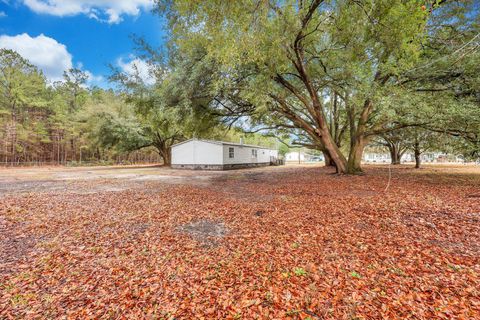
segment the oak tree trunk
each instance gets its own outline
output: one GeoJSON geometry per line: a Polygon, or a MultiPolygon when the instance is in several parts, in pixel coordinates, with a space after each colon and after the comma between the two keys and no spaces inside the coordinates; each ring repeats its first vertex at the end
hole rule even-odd
{"type": "Polygon", "coordinates": [[[334,167],[335,165],[335,164],[327,151],[322,151],[325,161],[325,166],[330,167],[334,167]]]}
{"type": "Polygon", "coordinates": [[[353,121],[354,120],[353,111],[350,115],[350,148],[347,166],[345,173],[350,174],[360,174],[364,172],[361,167],[361,163],[364,149],[367,144],[369,140],[366,135],[368,118],[373,108],[373,104],[371,100],[367,99],[364,103],[363,109],[361,113],[356,126],[353,121]]]}
{"type": "Polygon", "coordinates": [[[351,174],[358,174],[363,172],[362,167],[361,169],[361,164],[363,153],[366,143],[365,138],[361,137],[363,136],[357,136],[351,145],[351,148],[349,154],[346,173],[351,174]]]}
{"type": "Polygon", "coordinates": [[[415,168],[418,169],[420,168],[421,164],[421,159],[420,157],[421,153],[420,151],[419,144],[418,142],[414,144],[414,150],[415,164],[415,168]]]}
{"type": "Polygon", "coordinates": [[[393,144],[389,144],[388,147],[390,152],[391,158],[391,164],[394,165],[398,165],[400,164],[401,156],[400,152],[396,145],[392,143],[393,144]]]}
{"type": "Polygon", "coordinates": [[[171,164],[171,148],[162,148],[158,150],[159,152],[159,154],[163,160],[163,164],[166,166],[170,166],[171,164]]]}
{"type": "Polygon", "coordinates": [[[342,154],[340,150],[333,140],[327,127],[323,131],[321,131],[320,137],[322,141],[326,151],[330,156],[331,160],[334,163],[338,173],[342,174],[349,173],[347,167],[347,161],[343,154],[342,154]]]}

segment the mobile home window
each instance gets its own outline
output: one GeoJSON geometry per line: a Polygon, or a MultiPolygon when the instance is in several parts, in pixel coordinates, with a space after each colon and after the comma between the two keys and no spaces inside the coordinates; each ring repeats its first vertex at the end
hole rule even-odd
{"type": "Polygon", "coordinates": [[[229,147],[229,158],[234,158],[234,148],[233,147],[229,147]]]}
{"type": "Polygon", "coordinates": [[[252,149],[252,157],[257,157],[257,150],[256,149],[252,149]]]}

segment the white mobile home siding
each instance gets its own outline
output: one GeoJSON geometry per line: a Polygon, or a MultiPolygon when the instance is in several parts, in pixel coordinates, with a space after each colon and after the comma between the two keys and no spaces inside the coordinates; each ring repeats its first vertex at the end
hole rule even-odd
{"type": "Polygon", "coordinates": [[[228,165],[229,164],[236,164],[259,163],[270,163],[272,155],[275,159],[278,155],[278,152],[275,150],[244,145],[246,146],[231,145],[225,144],[223,146],[223,163],[228,165]],[[230,148],[234,148],[234,158],[229,158],[229,152],[230,148]],[[256,150],[256,156],[252,156],[252,150],[256,150]]]}
{"type": "Polygon", "coordinates": [[[270,162],[270,150],[265,149],[261,148],[260,147],[257,151],[257,159],[258,163],[265,163],[270,162]]]}
{"type": "Polygon", "coordinates": [[[192,139],[172,146],[172,168],[200,169],[207,169],[218,170],[267,165],[277,160],[278,151],[262,147],[224,142],[216,141],[192,139]],[[230,157],[230,149],[233,149],[233,158],[230,157]]]}
{"type": "Polygon", "coordinates": [[[191,141],[187,141],[183,143],[175,145],[172,149],[172,164],[179,165],[191,165],[195,164],[204,165],[223,165],[222,150],[222,144],[216,144],[195,140],[191,141]]]}
{"type": "Polygon", "coordinates": [[[223,160],[221,152],[222,148],[222,145],[216,144],[211,143],[197,140],[198,141],[193,141],[194,151],[194,162],[192,163],[206,165],[210,164],[215,165],[219,165],[223,164],[223,160]]]}
{"type": "Polygon", "coordinates": [[[194,163],[194,152],[193,143],[183,143],[181,144],[175,145],[172,149],[172,160],[171,158],[172,164],[190,164],[194,163]]]}
{"type": "Polygon", "coordinates": [[[226,164],[234,164],[253,163],[257,163],[257,159],[253,157],[252,156],[252,148],[250,147],[243,146],[229,145],[225,144],[224,146],[223,144],[223,163],[226,164]],[[234,157],[232,158],[229,157],[229,150],[230,148],[234,148],[234,157]]]}

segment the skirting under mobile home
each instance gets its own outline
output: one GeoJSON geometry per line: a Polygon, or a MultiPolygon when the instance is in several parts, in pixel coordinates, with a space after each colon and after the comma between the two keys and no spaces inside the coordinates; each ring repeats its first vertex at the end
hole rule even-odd
{"type": "Polygon", "coordinates": [[[225,170],[263,166],[267,166],[277,161],[278,157],[278,151],[276,150],[264,147],[244,144],[200,139],[191,139],[172,146],[172,160],[171,167],[178,169],[209,170],[225,170]]]}

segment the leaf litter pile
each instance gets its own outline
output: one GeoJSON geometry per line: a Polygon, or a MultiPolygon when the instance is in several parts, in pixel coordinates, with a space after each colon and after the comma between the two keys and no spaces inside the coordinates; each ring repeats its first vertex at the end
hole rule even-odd
{"type": "Polygon", "coordinates": [[[207,185],[171,185],[167,187],[150,183],[143,189],[90,193],[59,192],[0,196],[0,319],[400,319],[480,319],[480,195],[480,175],[430,171],[418,173],[410,169],[394,169],[390,188],[384,193],[388,172],[383,168],[368,167],[366,175],[353,177],[332,175],[330,169],[315,167],[297,167],[274,170],[259,169],[233,172],[214,179],[207,185]]]}

